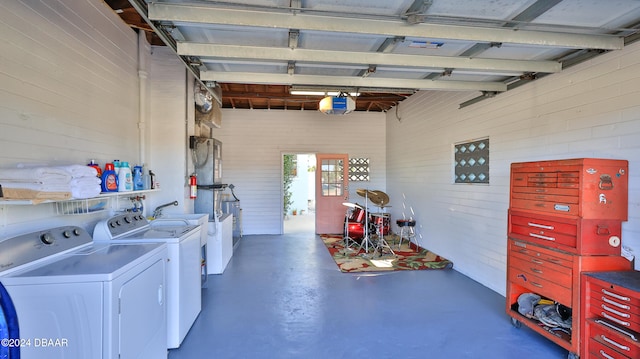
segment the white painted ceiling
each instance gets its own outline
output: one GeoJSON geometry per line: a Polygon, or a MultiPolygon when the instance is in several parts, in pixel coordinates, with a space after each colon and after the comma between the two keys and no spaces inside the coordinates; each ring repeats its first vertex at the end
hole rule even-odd
{"type": "Polygon", "coordinates": [[[493,95],[605,52],[618,50],[639,38],[640,18],[640,0],[288,0],[245,0],[223,1],[173,0],[152,1],[129,0],[167,45],[171,46],[204,85],[214,87],[220,83],[265,84],[290,85],[294,87],[351,90],[366,92],[411,92],[421,90],[455,90],[476,92],[479,97],[493,95]]]}

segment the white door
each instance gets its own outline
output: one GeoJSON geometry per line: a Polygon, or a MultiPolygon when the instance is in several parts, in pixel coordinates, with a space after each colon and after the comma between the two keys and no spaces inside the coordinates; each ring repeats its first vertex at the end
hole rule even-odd
{"type": "Polygon", "coordinates": [[[342,203],[348,202],[348,154],[317,154],[316,160],[316,234],[333,234],[342,233],[344,229],[345,208],[342,203]]]}

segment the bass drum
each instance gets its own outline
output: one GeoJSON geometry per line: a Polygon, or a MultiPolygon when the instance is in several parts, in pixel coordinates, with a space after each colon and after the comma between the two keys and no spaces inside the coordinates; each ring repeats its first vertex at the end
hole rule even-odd
{"type": "Polygon", "coordinates": [[[359,222],[353,222],[349,221],[345,223],[345,232],[343,233],[344,237],[348,237],[353,240],[357,242],[361,242],[364,237],[364,224],[359,222]]]}

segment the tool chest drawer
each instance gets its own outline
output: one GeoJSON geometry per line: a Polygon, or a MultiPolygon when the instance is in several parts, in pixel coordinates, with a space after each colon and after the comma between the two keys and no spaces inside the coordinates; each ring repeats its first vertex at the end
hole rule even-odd
{"type": "Polygon", "coordinates": [[[621,358],[640,358],[640,272],[631,270],[627,271],[612,271],[592,273],[583,273],[582,278],[582,291],[585,298],[583,305],[584,319],[587,323],[584,341],[588,344],[585,353],[594,358],[606,357],[621,358]]]}
{"type": "Polygon", "coordinates": [[[509,248],[508,265],[508,281],[547,298],[552,298],[556,301],[571,307],[572,300],[573,276],[573,259],[571,255],[553,251],[546,248],[511,240],[509,248]]]}
{"type": "Polygon", "coordinates": [[[571,269],[573,266],[573,261],[574,257],[571,254],[558,251],[538,245],[515,240],[509,240],[509,250],[510,256],[526,258],[536,263],[542,264],[546,266],[559,266],[554,269],[558,270],[560,267],[567,269],[571,269]]]}
{"type": "Polygon", "coordinates": [[[510,261],[510,265],[515,272],[526,274],[530,282],[532,282],[534,276],[538,278],[538,283],[550,281],[547,279],[552,279],[551,284],[560,286],[571,289],[572,283],[572,276],[571,269],[560,266],[557,266],[552,263],[545,263],[542,261],[527,259],[522,259],[515,255],[514,254],[510,261]]]}
{"type": "MultiPolygon", "coordinates": [[[[595,359],[633,359],[612,349],[606,345],[597,340],[593,338],[589,338],[589,344],[588,342],[589,349],[589,353],[587,353],[586,358],[595,359]]],[[[589,326],[592,324],[586,324],[589,326]]]]}
{"type": "Polygon", "coordinates": [[[510,238],[523,240],[581,255],[621,255],[621,222],[617,220],[570,218],[547,215],[538,213],[509,210],[508,233],[510,238]]]}
{"type": "Polygon", "coordinates": [[[513,163],[511,167],[511,187],[510,208],[546,213],[555,215],[576,216],[587,218],[611,219],[627,221],[628,160],[592,159],[584,158],[577,159],[513,163]]]}

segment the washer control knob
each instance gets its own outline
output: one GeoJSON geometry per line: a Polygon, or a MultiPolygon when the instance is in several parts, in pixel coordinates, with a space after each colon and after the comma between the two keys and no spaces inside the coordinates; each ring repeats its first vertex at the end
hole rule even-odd
{"type": "Polygon", "coordinates": [[[114,221],[110,222],[109,223],[110,227],[115,228],[116,226],[116,222],[114,221]]]}
{"type": "Polygon", "coordinates": [[[121,221],[120,220],[116,220],[115,223],[118,227],[119,226],[121,225],[121,221]]]}
{"type": "Polygon", "coordinates": [[[62,237],[69,238],[71,237],[71,233],[68,230],[64,230],[66,231],[63,231],[62,235],[64,236],[62,237]]]}
{"type": "Polygon", "coordinates": [[[49,245],[53,244],[54,240],[50,233],[46,232],[48,233],[43,233],[40,237],[41,242],[47,245],[49,245]]]}
{"type": "Polygon", "coordinates": [[[73,229],[73,235],[78,236],[80,236],[81,232],[78,228],[74,228],[76,229],[73,229]]]}
{"type": "Polygon", "coordinates": [[[129,217],[124,217],[124,221],[128,224],[131,223],[131,218],[129,217]]]}

